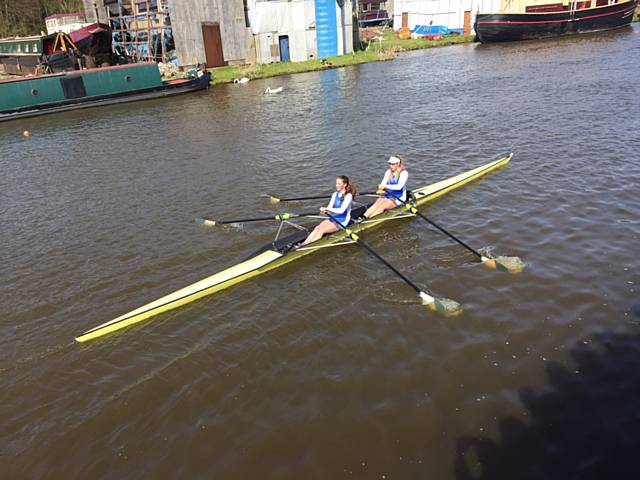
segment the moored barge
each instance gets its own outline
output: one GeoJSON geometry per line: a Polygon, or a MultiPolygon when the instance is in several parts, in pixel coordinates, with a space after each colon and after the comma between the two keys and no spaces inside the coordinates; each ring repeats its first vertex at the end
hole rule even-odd
{"type": "Polygon", "coordinates": [[[638,5],[639,0],[587,0],[583,1],[573,0],[548,4],[548,0],[503,0],[500,13],[481,13],[477,14],[474,26],[477,38],[481,43],[513,41],[544,38],[549,37],[614,29],[627,26],[631,23],[634,12],[638,5]]]}
{"type": "Polygon", "coordinates": [[[187,78],[166,81],[162,80],[157,64],[153,63],[138,63],[125,65],[67,72],[14,79],[0,82],[0,122],[9,120],[77,109],[156,98],[190,92],[208,88],[211,78],[211,73],[204,69],[193,70],[187,78]]]}

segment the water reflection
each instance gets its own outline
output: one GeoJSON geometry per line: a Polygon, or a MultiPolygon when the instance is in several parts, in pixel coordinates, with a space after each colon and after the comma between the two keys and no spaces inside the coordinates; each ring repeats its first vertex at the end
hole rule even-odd
{"type": "Polygon", "coordinates": [[[637,375],[640,365],[640,334],[624,334],[607,331],[579,343],[571,351],[576,366],[568,367],[552,362],[547,367],[548,384],[540,389],[525,387],[520,390],[519,396],[527,411],[526,420],[512,417],[498,418],[499,439],[495,440],[481,436],[468,436],[457,439],[455,474],[456,480],[503,479],[579,479],[628,478],[640,469],[640,460],[636,454],[640,436],[637,408],[640,403],[640,380],[637,375]]]}

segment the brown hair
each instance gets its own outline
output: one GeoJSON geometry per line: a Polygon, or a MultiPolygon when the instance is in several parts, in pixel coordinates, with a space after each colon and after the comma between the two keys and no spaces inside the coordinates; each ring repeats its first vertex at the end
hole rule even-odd
{"type": "MultiPolygon", "coordinates": [[[[340,176],[336,177],[343,181],[346,185],[346,193],[351,193],[354,200],[357,194],[357,187],[355,183],[350,180],[348,176],[342,175],[338,175],[340,176]]],[[[341,197],[342,200],[345,197],[341,197]]]]}

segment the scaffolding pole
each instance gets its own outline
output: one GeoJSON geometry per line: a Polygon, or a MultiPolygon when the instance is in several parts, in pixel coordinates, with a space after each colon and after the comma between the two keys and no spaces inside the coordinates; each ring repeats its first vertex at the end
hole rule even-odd
{"type": "MultiPolygon", "coordinates": [[[[151,12],[151,0],[143,0],[136,3],[145,5],[145,15],[136,14],[136,4],[135,0],[130,0],[128,7],[131,13],[126,15],[123,9],[123,2],[119,2],[117,15],[113,15],[107,7],[107,17],[111,26],[117,19],[120,38],[121,53],[127,61],[135,63],[142,61],[159,61],[166,63],[168,59],[168,54],[165,43],[167,36],[166,30],[172,27],[166,21],[169,12],[163,8],[163,2],[158,0],[157,5],[158,11],[151,12]],[[147,37],[146,42],[147,50],[145,55],[141,55],[140,47],[145,44],[140,42],[138,32],[145,31],[147,37]],[[130,42],[124,35],[135,36],[130,42]],[[140,26],[140,22],[146,22],[146,25],[140,26]],[[136,27],[131,27],[132,22],[136,27]],[[152,41],[155,35],[156,41],[152,41]],[[160,49],[157,44],[159,40],[160,49]]],[[[112,45],[112,51],[116,52],[116,45],[112,45]]]]}

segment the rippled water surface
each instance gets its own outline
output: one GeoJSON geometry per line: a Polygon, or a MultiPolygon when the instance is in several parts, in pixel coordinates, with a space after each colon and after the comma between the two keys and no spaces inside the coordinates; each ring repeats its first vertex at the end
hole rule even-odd
{"type": "MultiPolygon", "coordinates": [[[[489,46],[467,45],[403,54],[394,61],[213,88],[207,93],[0,123],[0,390],[0,462],[12,478],[419,478],[423,479],[616,478],[638,467],[640,384],[639,205],[640,28],[549,41],[489,46]],[[424,211],[473,246],[524,259],[528,268],[517,276],[493,271],[475,263],[473,256],[417,219],[364,233],[370,244],[420,286],[463,303],[466,312],[455,318],[440,317],[420,306],[414,293],[358,246],[330,249],[95,342],[77,346],[74,335],[235,263],[272,238],[276,225],[248,224],[243,228],[206,229],[193,221],[198,214],[228,219],[281,212],[258,197],[265,191],[288,195],[330,192],[337,174],[351,175],[365,191],[377,185],[390,152],[404,154],[415,187],[473,168],[511,150],[516,154],[510,165],[430,204],[424,211]],[[284,86],[282,95],[264,97],[265,87],[284,86]]],[[[291,204],[285,209],[302,212],[319,205],[291,204]]]]}

